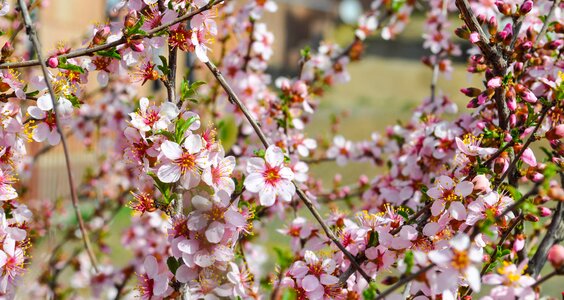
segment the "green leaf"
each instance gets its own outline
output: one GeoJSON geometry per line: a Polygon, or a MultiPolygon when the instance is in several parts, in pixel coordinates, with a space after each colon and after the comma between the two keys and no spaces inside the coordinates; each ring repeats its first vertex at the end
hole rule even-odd
{"type": "Polygon", "coordinates": [[[177,269],[178,269],[180,265],[179,261],[175,258],[171,256],[167,260],[167,265],[170,271],[174,274],[175,274],[177,269]]]}
{"type": "Polygon", "coordinates": [[[173,198],[171,187],[171,184],[167,183],[163,183],[157,176],[157,175],[151,172],[147,174],[153,178],[155,187],[160,191],[163,196],[165,205],[169,205],[172,202],[173,198]]]}
{"type": "Polygon", "coordinates": [[[281,268],[282,269],[287,269],[293,262],[293,256],[291,252],[287,249],[283,249],[275,246],[273,249],[275,252],[277,256],[277,263],[281,268]]]}
{"type": "Polygon", "coordinates": [[[192,96],[196,95],[197,91],[198,88],[203,85],[207,83],[203,81],[196,81],[192,83],[191,83],[186,79],[184,79],[181,84],[181,93],[180,97],[181,101],[190,100],[192,101],[196,100],[192,98],[192,96]]]}
{"type": "Polygon", "coordinates": [[[378,294],[377,289],[376,283],[375,282],[371,282],[367,288],[363,291],[363,298],[366,300],[371,300],[376,298],[378,294]]]}
{"type": "Polygon", "coordinates": [[[63,59],[59,59],[59,61],[58,68],[67,70],[80,73],[85,73],[84,69],[82,67],[72,64],[66,62],[66,60],[65,58],[63,63],[63,59]]]}
{"type": "Polygon", "coordinates": [[[153,134],[156,135],[162,135],[168,138],[169,140],[174,141],[175,141],[175,135],[170,132],[163,130],[158,130],[158,131],[153,134]]]}
{"type": "Polygon", "coordinates": [[[157,67],[164,75],[168,76],[169,74],[169,70],[166,57],[165,57],[161,55],[159,57],[161,61],[162,65],[158,65],[157,67]]]}
{"type": "Polygon", "coordinates": [[[100,56],[113,58],[116,59],[121,60],[121,56],[117,51],[115,48],[112,48],[108,50],[99,51],[95,53],[100,56]]]}
{"type": "Polygon", "coordinates": [[[218,137],[224,149],[229,150],[237,140],[238,134],[238,127],[234,117],[229,115],[218,122],[218,137]]]}
{"type": "Polygon", "coordinates": [[[185,134],[189,127],[196,121],[196,117],[193,116],[185,120],[186,119],[179,118],[176,123],[175,133],[175,137],[174,141],[175,141],[179,144],[181,144],[184,139],[185,134]]]}
{"type": "Polygon", "coordinates": [[[295,291],[291,289],[285,289],[283,294],[282,296],[282,300],[293,300],[297,299],[297,295],[295,291]]]}
{"type": "Polygon", "coordinates": [[[80,102],[78,98],[75,95],[71,94],[69,95],[65,95],[68,100],[72,103],[73,107],[78,108],[80,108],[81,103],[80,102]]]}

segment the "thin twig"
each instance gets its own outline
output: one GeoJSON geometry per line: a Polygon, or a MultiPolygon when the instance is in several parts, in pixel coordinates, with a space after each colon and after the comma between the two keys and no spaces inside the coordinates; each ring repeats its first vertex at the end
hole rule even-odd
{"type": "Polygon", "coordinates": [[[79,225],[84,245],[95,271],[98,272],[96,258],[92,250],[88,236],[88,232],[84,224],[78,205],[78,200],[76,190],[75,190],[69,153],[65,137],[61,127],[57,109],[56,97],[49,77],[50,75],[42,55],[41,47],[35,30],[24,0],[18,0],[22,15],[25,25],[27,34],[34,48],[38,58],[51,99],[58,133],[61,137],[66,165],[68,180],[73,208],[75,212],[79,225]]]}
{"type": "Polygon", "coordinates": [[[512,173],[517,163],[520,159],[523,154],[535,138],[536,133],[540,127],[544,119],[551,107],[550,105],[544,107],[542,111],[539,119],[535,127],[531,133],[529,137],[518,153],[510,164],[507,170],[505,171],[497,182],[496,188],[503,182],[506,176],[512,173]]]}
{"type": "Polygon", "coordinates": [[[550,273],[544,276],[533,284],[531,287],[536,287],[540,285],[549,279],[557,275],[563,275],[564,273],[564,267],[559,268],[561,269],[556,269],[554,270],[550,273]]]}
{"type": "MultiPolygon", "coordinates": [[[[146,34],[136,35],[136,38],[152,37],[158,34],[162,31],[165,30],[171,26],[184,21],[189,20],[196,15],[212,8],[212,7],[226,1],[210,1],[209,3],[194,11],[177,18],[172,21],[159,26],[147,32],[146,34]]],[[[58,56],[60,58],[68,58],[66,59],[95,54],[95,52],[106,50],[126,43],[128,42],[128,37],[125,36],[115,41],[93,47],[78,49],[69,53],[58,56]]],[[[0,64],[0,69],[9,69],[22,68],[40,65],[40,58],[35,60],[31,60],[20,62],[8,63],[0,64]]]]}
{"type": "MultiPolygon", "coordinates": [[[[333,232],[325,222],[309,198],[294,181],[293,183],[296,189],[296,193],[318,222],[327,236],[341,251],[358,270],[365,279],[369,282],[371,281],[371,277],[363,270],[360,267],[354,256],[347,250],[337,238],[333,232]]],[[[221,73],[211,61],[207,61],[206,65],[221,85],[228,95],[231,102],[237,106],[243,113],[253,128],[255,132],[261,141],[265,148],[268,148],[270,145],[264,133],[257,122],[252,116],[245,105],[240,100],[236,94],[227,82],[221,73]]]]}
{"type": "Polygon", "coordinates": [[[539,274],[542,268],[545,264],[548,256],[548,252],[553,245],[562,242],[564,239],[564,202],[560,201],[557,205],[556,210],[554,211],[551,223],[546,233],[538,247],[537,250],[531,259],[528,264],[528,271],[532,273],[530,274],[534,277],[539,274]]]}

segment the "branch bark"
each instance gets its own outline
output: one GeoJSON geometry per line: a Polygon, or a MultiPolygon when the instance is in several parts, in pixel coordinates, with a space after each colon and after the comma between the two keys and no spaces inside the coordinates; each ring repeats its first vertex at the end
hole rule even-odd
{"type": "MultiPolygon", "coordinates": [[[[179,17],[172,21],[150,30],[144,35],[138,35],[137,38],[150,38],[167,29],[171,26],[184,21],[189,20],[196,15],[210,9],[214,6],[225,2],[225,0],[220,1],[212,1],[200,8],[183,16],[179,17]]],[[[97,46],[75,50],[63,55],[58,56],[58,57],[67,59],[76,57],[92,55],[96,52],[105,50],[124,44],[128,42],[128,38],[124,36],[124,37],[112,42],[97,46]]],[[[41,58],[38,59],[19,62],[0,64],[0,69],[10,69],[30,67],[41,65],[40,60],[43,60],[44,64],[47,62],[41,58]]]]}
{"type": "Polygon", "coordinates": [[[94,269],[97,274],[98,268],[96,258],[93,252],[88,235],[79,207],[77,194],[74,183],[70,158],[65,136],[60,124],[57,108],[56,98],[45,61],[42,55],[42,50],[34,27],[24,0],[18,0],[18,2],[28,37],[33,46],[38,58],[51,99],[55,118],[57,131],[61,137],[61,142],[63,147],[69,186],[73,208],[78,222],[82,237],[83,242],[94,269]]]}
{"type": "MultiPolygon", "coordinates": [[[[371,281],[371,277],[361,268],[356,259],[342,244],[337,238],[333,232],[325,222],[307,195],[299,187],[295,182],[293,182],[297,194],[304,204],[310,211],[322,228],[327,236],[359,271],[364,278],[369,282],[371,281]]],[[[240,100],[236,94],[226,81],[222,74],[212,62],[209,61],[205,64],[226,92],[231,102],[241,110],[251,125],[265,148],[269,148],[270,144],[260,126],[250,113],[245,105],[240,100]]]]}

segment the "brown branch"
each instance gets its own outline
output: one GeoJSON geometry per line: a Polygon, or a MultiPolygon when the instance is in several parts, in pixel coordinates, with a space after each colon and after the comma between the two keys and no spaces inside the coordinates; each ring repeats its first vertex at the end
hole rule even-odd
{"type": "MultiPolygon", "coordinates": [[[[486,59],[490,62],[493,67],[495,75],[504,76],[507,70],[507,63],[499,49],[490,44],[488,39],[471,8],[467,0],[456,0],[456,5],[460,12],[463,20],[470,31],[478,33],[479,39],[476,44],[484,55],[486,59]]],[[[505,98],[505,94],[502,87],[496,89],[495,94],[495,99],[498,113],[499,125],[504,131],[508,129],[508,122],[509,110],[505,98]]]]}
{"type": "Polygon", "coordinates": [[[251,59],[252,46],[254,42],[255,21],[252,17],[251,17],[250,19],[251,27],[249,31],[249,43],[248,45],[246,54],[244,58],[244,62],[241,69],[244,71],[246,71],[248,67],[249,62],[251,59]]]}
{"type": "MultiPolygon", "coordinates": [[[[364,278],[369,282],[371,281],[371,277],[363,270],[360,267],[354,256],[347,250],[337,238],[333,232],[325,222],[309,198],[299,187],[294,181],[293,183],[296,189],[296,193],[318,222],[324,231],[326,235],[340,250],[359,271],[364,278]]],[[[269,148],[270,144],[260,126],[250,113],[245,105],[240,100],[236,94],[226,81],[223,76],[214,64],[209,60],[206,65],[229,96],[230,101],[238,107],[243,113],[253,128],[265,148],[269,148]]]]}
{"type": "Polygon", "coordinates": [[[530,274],[534,277],[539,274],[542,268],[545,264],[547,259],[548,252],[553,245],[562,242],[564,239],[564,202],[560,201],[557,206],[554,212],[551,223],[546,233],[538,247],[537,250],[531,259],[528,264],[528,271],[532,273],[530,274]]]}
{"type": "Polygon", "coordinates": [[[536,287],[540,285],[549,279],[557,275],[564,275],[564,267],[560,267],[560,269],[556,269],[554,270],[550,273],[544,276],[533,284],[531,287],[536,287]]]}
{"type": "Polygon", "coordinates": [[[512,173],[517,163],[520,159],[523,154],[535,138],[535,134],[540,127],[544,119],[551,107],[550,105],[544,107],[542,111],[539,119],[535,127],[531,133],[529,137],[518,153],[510,164],[508,168],[502,175],[498,181],[497,180],[496,189],[502,183],[507,176],[512,173]]]}
{"type": "MultiPolygon", "coordinates": [[[[217,4],[224,3],[225,0],[221,1],[211,1],[207,4],[196,10],[180,17],[179,17],[172,21],[150,30],[145,34],[137,35],[136,38],[152,37],[171,26],[184,21],[189,20],[196,15],[210,9],[217,4]]],[[[67,59],[95,54],[95,52],[106,50],[126,43],[128,42],[128,38],[124,36],[124,37],[112,42],[92,47],[79,49],[59,56],[58,57],[67,59]]],[[[8,63],[0,64],[0,69],[11,69],[28,67],[40,65],[40,58],[35,60],[31,60],[20,62],[8,63]]]]}
{"type": "Polygon", "coordinates": [[[485,265],[483,267],[480,273],[482,277],[486,272],[489,267],[496,261],[496,257],[498,252],[499,246],[503,245],[503,244],[507,238],[513,230],[523,219],[523,215],[521,213],[517,218],[513,220],[511,224],[503,234],[500,239],[498,243],[497,242],[498,247],[495,248],[493,252],[490,256],[490,261],[485,265]]]}
{"type": "Polygon", "coordinates": [[[75,190],[69,153],[65,137],[61,127],[57,109],[56,97],[49,76],[50,76],[45,63],[43,59],[41,47],[32,21],[26,6],[24,0],[18,0],[21,12],[25,25],[27,34],[31,43],[32,43],[38,58],[51,99],[56,122],[57,131],[61,137],[66,165],[68,180],[73,208],[78,221],[85,249],[89,256],[93,267],[96,272],[98,272],[96,258],[91,248],[87,230],[84,224],[78,205],[78,200],[76,190],[75,190]]]}

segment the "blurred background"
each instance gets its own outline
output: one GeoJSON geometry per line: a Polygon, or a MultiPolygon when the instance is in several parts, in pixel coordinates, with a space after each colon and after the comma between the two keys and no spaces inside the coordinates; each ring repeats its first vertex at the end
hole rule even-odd
{"type": "MultiPolygon", "coordinates": [[[[333,115],[340,115],[343,119],[340,129],[341,133],[353,141],[370,138],[370,134],[375,131],[384,132],[387,125],[409,120],[413,109],[424,99],[429,96],[433,70],[422,63],[421,58],[431,53],[422,47],[422,32],[425,18],[423,14],[415,13],[405,31],[395,41],[384,41],[379,35],[368,38],[362,62],[350,64],[348,70],[352,79],[349,83],[335,86],[322,97],[320,106],[307,130],[312,137],[329,137],[330,120],[333,115]]],[[[306,46],[316,49],[320,41],[327,40],[346,45],[352,41],[354,34],[353,20],[370,4],[371,0],[277,0],[278,10],[275,14],[267,14],[262,20],[275,35],[274,52],[269,69],[274,78],[281,75],[291,77],[297,73],[300,49],[306,46]]],[[[107,21],[111,9],[119,0],[96,0],[84,1],[50,0],[48,7],[35,13],[44,51],[54,50],[60,42],[77,47],[81,45],[92,25],[107,21]]],[[[33,198],[65,198],[68,194],[68,186],[62,150],[58,147],[39,158],[34,167],[30,192],[33,198]]],[[[465,109],[467,99],[458,90],[480,80],[465,73],[465,58],[453,58],[453,71],[449,79],[439,75],[437,89],[438,95],[444,94],[459,105],[459,110],[465,109]]],[[[82,143],[71,138],[70,143],[74,177],[80,179],[89,165],[95,162],[97,148],[86,149],[82,143]]],[[[343,176],[343,184],[355,182],[360,174],[375,175],[379,170],[371,165],[350,164],[339,171],[343,176]]],[[[116,258],[126,254],[119,246],[119,233],[128,223],[128,208],[124,210],[111,226],[116,229],[113,239],[117,245],[111,255],[116,258]]],[[[312,174],[330,183],[336,167],[332,162],[311,167],[312,174]]],[[[158,84],[144,86],[141,95],[164,95],[164,88],[158,84]]],[[[289,247],[285,236],[270,231],[277,236],[269,238],[271,246],[289,247]]],[[[546,291],[555,297],[560,292],[553,279],[546,291]]],[[[180,57],[179,66],[190,65],[191,57],[180,57]]],[[[452,29],[456,28],[458,19],[451,14],[452,29]]],[[[32,151],[40,151],[44,145],[34,143],[32,151]]],[[[272,223],[273,227],[281,228],[281,221],[272,223]]],[[[213,49],[209,57],[214,57],[213,49]]],[[[180,75],[185,71],[180,68],[180,75]]]]}

